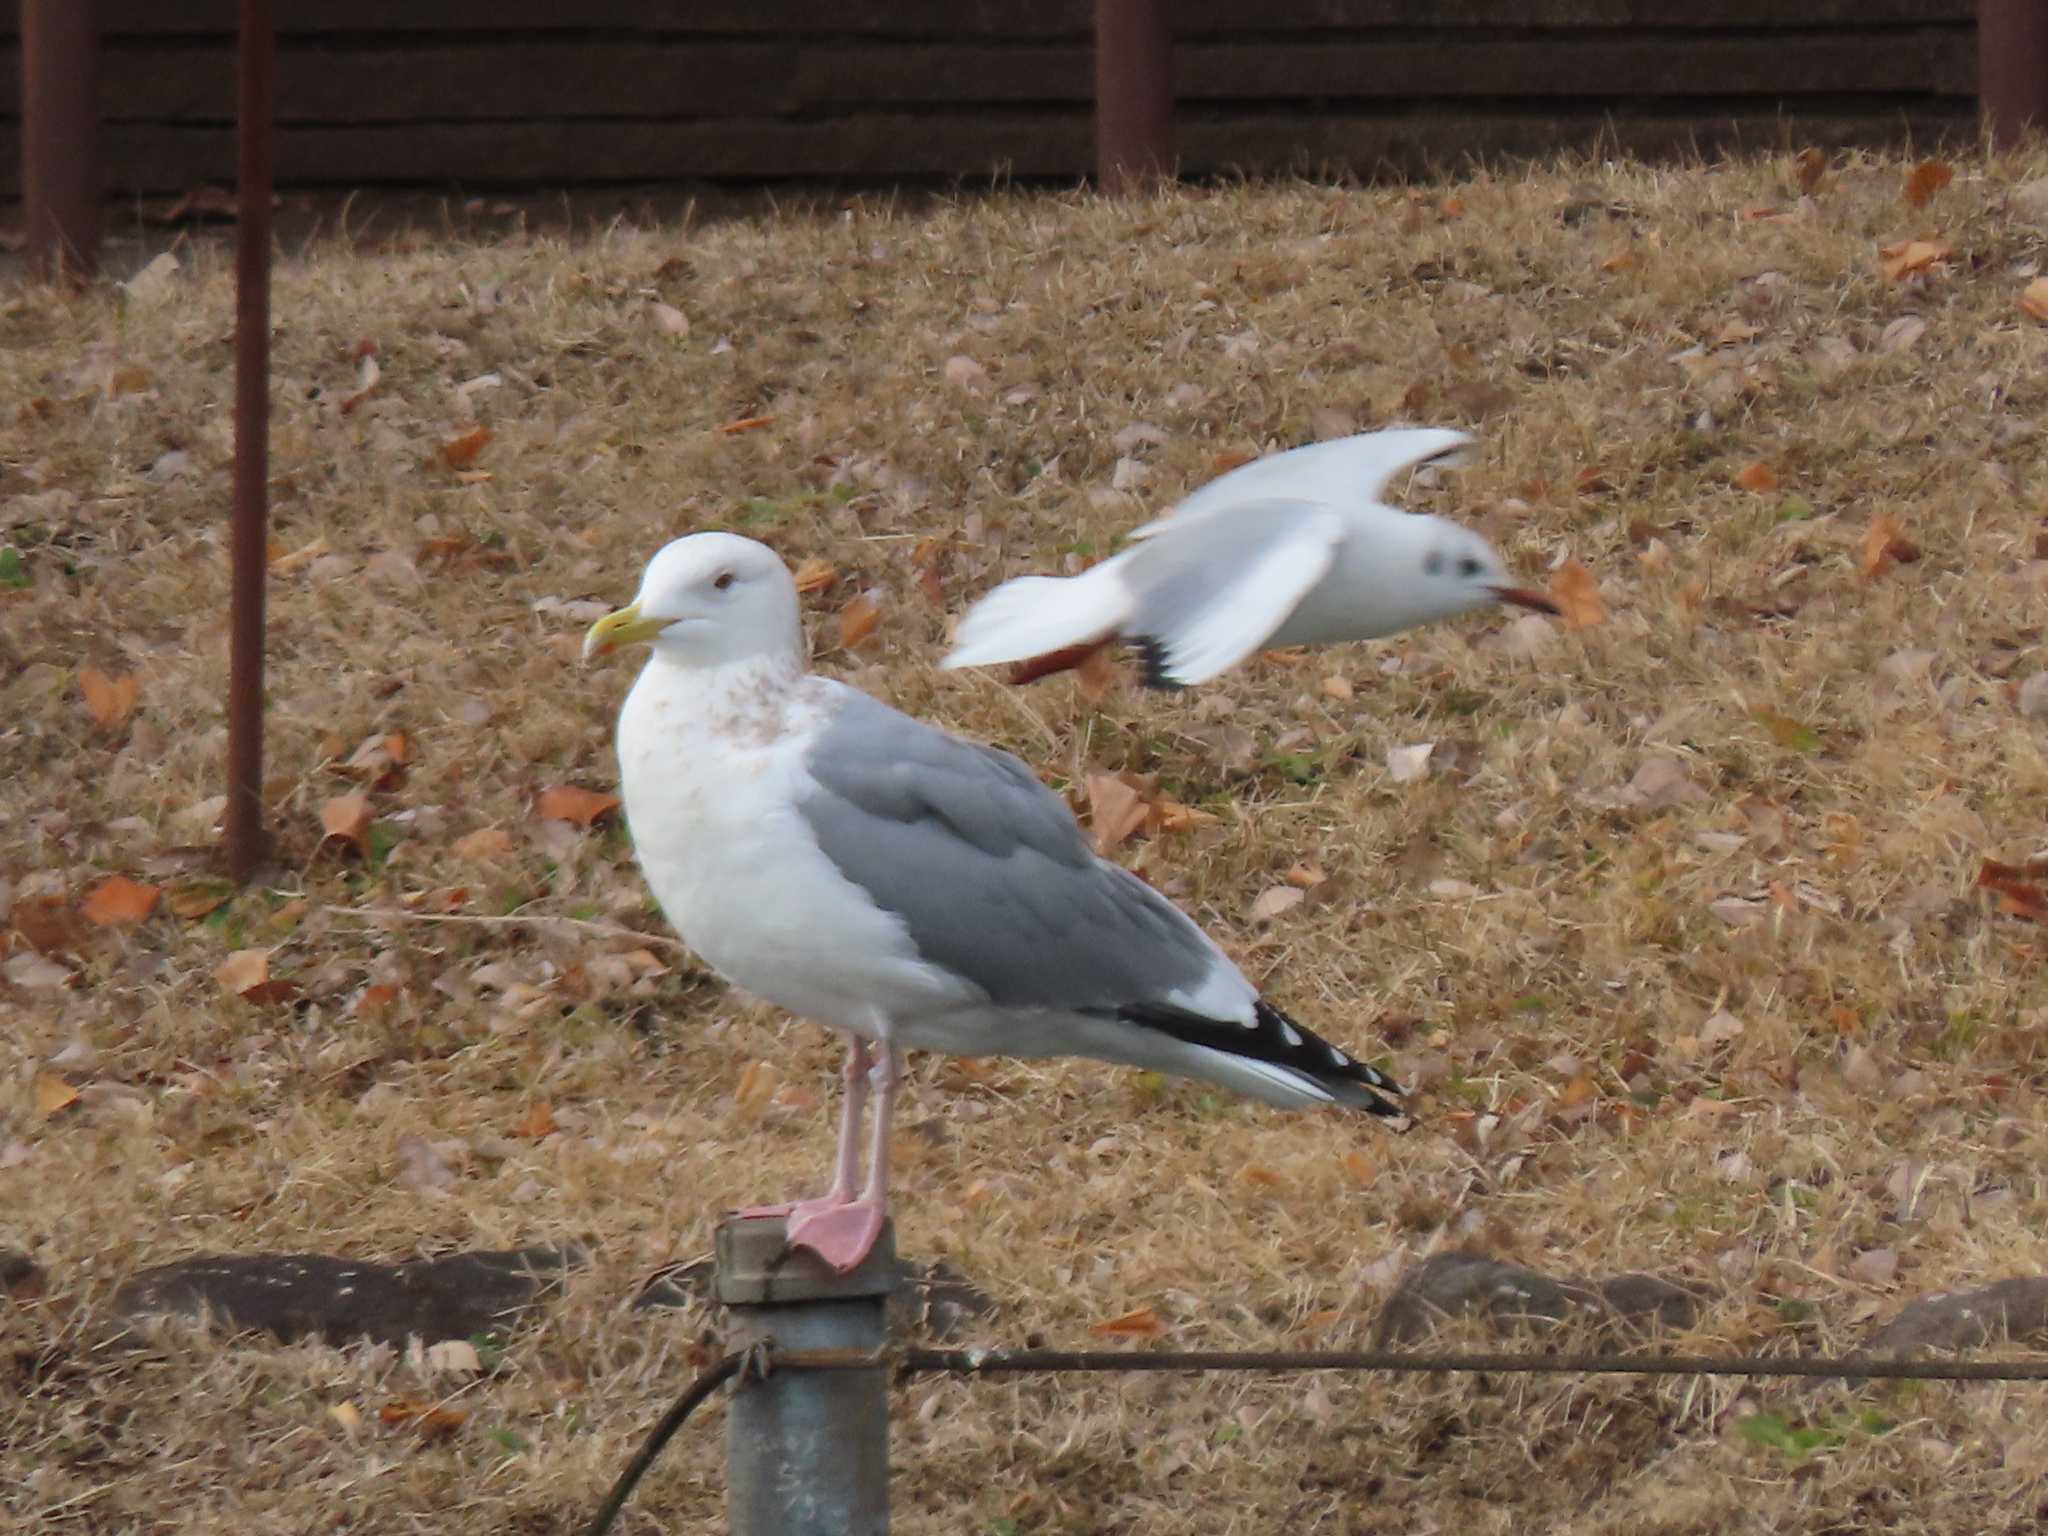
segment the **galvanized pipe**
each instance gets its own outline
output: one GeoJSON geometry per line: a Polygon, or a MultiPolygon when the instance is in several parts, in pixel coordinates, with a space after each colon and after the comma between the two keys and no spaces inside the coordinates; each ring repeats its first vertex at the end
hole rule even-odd
{"type": "Polygon", "coordinates": [[[22,175],[29,270],[40,281],[93,277],[98,270],[102,176],[98,153],[99,66],[97,0],[23,0],[21,13],[22,175]]]}
{"type": "Polygon", "coordinates": [[[1997,148],[2015,147],[2029,132],[2048,132],[2048,7],[2039,0],[1978,0],[1979,107],[1997,148]]]}
{"type": "Polygon", "coordinates": [[[1122,195],[1173,173],[1173,103],[1171,77],[1171,37],[1168,0],[1097,0],[1095,15],[1095,114],[1097,181],[1102,191],[1122,195]]]}
{"type": "MultiPolygon", "coordinates": [[[[879,1363],[872,1369],[821,1371],[773,1369],[764,1380],[744,1377],[732,1393],[727,1425],[728,1515],[730,1536],[884,1536],[888,1528],[888,1369],[879,1363]]],[[[864,1264],[846,1276],[837,1275],[807,1253],[787,1250],[782,1218],[730,1218],[718,1228],[714,1294],[732,1312],[737,1350],[772,1341],[775,1350],[878,1351],[885,1338],[885,1306],[900,1277],[889,1226],[864,1264]]]]}
{"type": "Polygon", "coordinates": [[[231,536],[232,579],[228,700],[228,778],[225,820],[228,865],[235,880],[247,881],[265,854],[262,802],[263,693],[267,519],[267,439],[268,435],[274,34],[269,0],[240,0],[238,143],[239,149],[235,359],[235,457],[231,536]]]}

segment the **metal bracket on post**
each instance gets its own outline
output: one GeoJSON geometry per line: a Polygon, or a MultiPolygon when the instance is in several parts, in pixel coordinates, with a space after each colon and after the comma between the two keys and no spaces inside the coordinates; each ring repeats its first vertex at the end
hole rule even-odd
{"type": "MultiPolygon", "coordinates": [[[[870,1370],[772,1369],[764,1379],[745,1373],[734,1389],[727,1420],[729,1529],[732,1536],[884,1536],[888,1528],[888,1381],[885,1367],[870,1370]]],[[[891,1225],[886,1224],[870,1257],[851,1274],[838,1275],[808,1253],[787,1248],[783,1218],[731,1218],[717,1229],[714,1295],[733,1313],[735,1349],[771,1342],[776,1350],[877,1350],[885,1341],[885,1302],[900,1280],[891,1225]]]]}

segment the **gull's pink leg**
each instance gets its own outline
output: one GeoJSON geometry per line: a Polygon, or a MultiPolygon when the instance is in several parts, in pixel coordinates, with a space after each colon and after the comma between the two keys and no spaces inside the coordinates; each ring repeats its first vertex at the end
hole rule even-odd
{"type": "Polygon", "coordinates": [[[860,1125],[868,1095],[870,1059],[865,1040],[853,1036],[843,1070],[845,1089],[833,1184],[826,1195],[812,1200],[746,1208],[734,1213],[741,1218],[774,1217],[798,1217],[804,1213],[827,1210],[849,1203],[853,1198],[857,1169],[856,1157],[860,1125]]]}
{"type": "Polygon", "coordinates": [[[872,1070],[877,1098],[867,1185],[859,1200],[849,1200],[830,1209],[792,1215],[787,1230],[787,1242],[814,1251],[840,1274],[850,1272],[866,1259],[878,1240],[885,1216],[888,1175],[888,1146],[897,1092],[903,1073],[901,1053],[886,1040],[878,1045],[872,1070]]]}

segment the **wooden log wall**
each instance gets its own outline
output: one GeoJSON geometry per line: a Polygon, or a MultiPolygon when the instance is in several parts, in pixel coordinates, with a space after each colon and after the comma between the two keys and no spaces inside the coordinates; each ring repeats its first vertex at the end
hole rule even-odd
{"type": "MultiPolygon", "coordinates": [[[[277,177],[280,186],[561,187],[709,180],[1081,177],[1091,168],[1091,0],[352,0],[344,5],[278,0],[277,177]]],[[[1184,174],[1299,170],[1367,175],[1605,145],[1653,155],[1812,144],[1925,142],[1975,134],[1974,0],[1216,0],[1181,0],[1174,9],[1178,156],[1184,174]]],[[[103,0],[102,143],[112,192],[162,194],[233,180],[234,0],[103,0]]],[[[19,195],[18,7],[0,9],[0,196],[19,195]]]]}

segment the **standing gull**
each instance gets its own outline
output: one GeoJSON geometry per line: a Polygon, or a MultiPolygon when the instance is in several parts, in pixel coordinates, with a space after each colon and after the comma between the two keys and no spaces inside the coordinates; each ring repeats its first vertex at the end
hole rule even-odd
{"type": "Polygon", "coordinates": [[[617,736],[625,814],[640,864],[663,910],[688,945],[733,985],[851,1037],[834,1179],[827,1195],[785,1207],[788,1239],[845,1272],[869,1253],[884,1218],[890,1121],[907,1049],[1030,1057],[1076,1055],[1205,1080],[1281,1107],[1337,1104],[1397,1117],[1390,1080],[1295,1022],[1266,1000],[1187,916],[1133,874],[1094,855],[1065,804],[1016,757],[950,736],[805,668],[796,589],[785,564],[764,545],[727,533],[701,533],[667,544],[648,565],[636,600],[589,628],[586,658],[644,640],[652,652],[620,711],[617,736]],[[864,1187],[856,1196],[860,1125],[870,1085],[877,1104],[864,1187]]]}
{"type": "Polygon", "coordinates": [[[1437,429],[1398,429],[1345,437],[1252,461],[1201,487],[1164,516],[1132,532],[1132,546],[1073,578],[1021,577],[981,598],[962,618],[945,668],[1020,661],[1019,682],[1073,665],[1113,639],[1140,649],[1146,684],[1167,689],[1207,681],[1263,648],[1369,639],[1503,602],[1556,613],[1547,596],[1511,585],[1501,558],[1481,535],[1435,516],[1406,514],[1378,500],[1393,477],[1421,464],[1456,461],[1473,441],[1466,433],[1437,429]]]}

